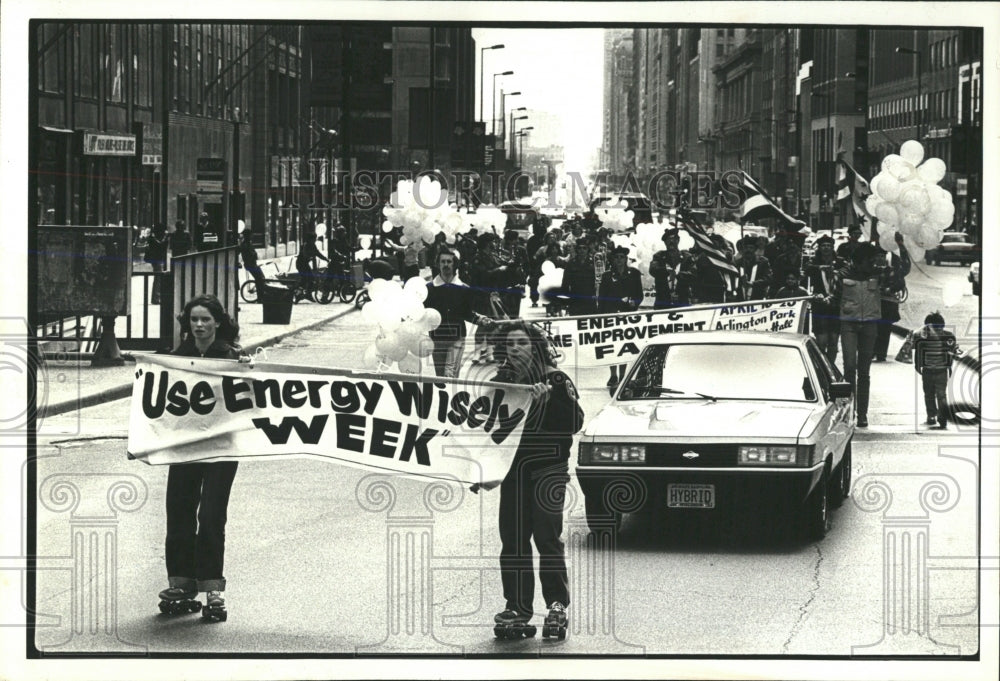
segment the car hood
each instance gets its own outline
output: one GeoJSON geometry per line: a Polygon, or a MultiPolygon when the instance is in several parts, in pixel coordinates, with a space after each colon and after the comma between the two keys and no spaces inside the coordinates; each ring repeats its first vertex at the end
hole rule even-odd
{"type": "Polygon", "coordinates": [[[709,400],[675,400],[637,401],[633,403],[611,403],[600,411],[587,426],[585,435],[600,437],[627,435],[638,436],[646,434],[657,437],[766,438],[794,438],[813,429],[806,424],[816,418],[816,404],[751,402],[740,400],[713,402],[709,400]]]}

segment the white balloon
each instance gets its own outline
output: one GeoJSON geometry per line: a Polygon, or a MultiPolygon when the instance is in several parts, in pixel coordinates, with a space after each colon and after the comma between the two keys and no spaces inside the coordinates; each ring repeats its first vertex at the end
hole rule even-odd
{"type": "Polygon", "coordinates": [[[961,301],[964,294],[965,283],[961,280],[951,280],[946,282],[942,289],[942,300],[945,307],[951,307],[957,304],[961,301]]]}
{"type": "Polygon", "coordinates": [[[427,358],[433,353],[433,341],[426,335],[422,335],[417,339],[416,346],[416,350],[413,351],[415,355],[421,358],[427,358]]]}
{"type": "Polygon", "coordinates": [[[916,178],[916,170],[914,165],[908,161],[904,160],[903,162],[895,164],[890,170],[890,174],[896,178],[901,183],[907,182],[916,178]]]}
{"type": "Polygon", "coordinates": [[[551,275],[556,268],[553,262],[549,260],[545,260],[541,266],[541,271],[543,275],[551,275]]]}
{"type": "Polygon", "coordinates": [[[919,177],[925,182],[935,185],[943,179],[946,173],[946,166],[943,160],[931,157],[922,163],[917,170],[919,177]]]}
{"type": "Polygon", "coordinates": [[[398,366],[401,373],[414,374],[420,372],[421,362],[419,358],[412,354],[408,354],[398,360],[398,366]]]}
{"type": "Polygon", "coordinates": [[[382,223],[382,230],[384,233],[388,233],[392,231],[394,227],[393,222],[387,220],[382,223]]]}
{"type": "Polygon", "coordinates": [[[359,240],[360,245],[363,250],[366,250],[370,249],[372,240],[370,236],[362,236],[359,240]]]}
{"type": "Polygon", "coordinates": [[[418,276],[414,276],[407,280],[404,286],[404,293],[405,293],[422,303],[426,300],[428,292],[427,284],[426,280],[418,276]]]}
{"type": "Polygon", "coordinates": [[[238,233],[241,234],[245,231],[246,227],[245,221],[241,219],[239,220],[238,221],[238,233]]]}
{"type": "Polygon", "coordinates": [[[441,324],[442,318],[441,313],[437,310],[433,308],[427,308],[422,319],[424,327],[428,330],[434,330],[441,324]]]}
{"type": "Polygon", "coordinates": [[[881,222],[895,224],[899,222],[899,215],[895,206],[891,203],[885,202],[879,206],[876,216],[881,222]]]}
{"type": "Polygon", "coordinates": [[[898,253],[898,246],[895,241],[896,230],[892,229],[884,229],[880,231],[879,238],[879,244],[884,251],[895,253],[898,253]]]}
{"type": "Polygon", "coordinates": [[[379,336],[375,342],[375,346],[379,354],[386,356],[391,356],[393,352],[397,351],[399,346],[399,341],[395,334],[387,334],[389,335],[379,336]]]}
{"type": "Polygon", "coordinates": [[[898,201],[907,211],[922,215],[928,211],[930,207],[930,198],[921,183],[907,183],[901,191],[899,196],[898,201]]]}
{"type": "Polygon", "coordinates": [[[903,160],[901,156],[896,154],[890,154],[883,158],[881,165],[881,171],[888,173],[891,167],[903,160]]]}
{"type": "Polygon", "coordinates": [[[901,145],[900,152],[900,156],[905,160],[914,166],[919,165],[924,157],[924,149],[921,143],[915,140],[908,140],[901,145]]]}
{"type": "Polygon", "coordinates": [[[319,222],[321,223],[316,224],[314,229],[316,236],[325,236],[326,232],[326,227],[325,223],[319,222]]]}
{"type": "Polygon", "coordinates": [[[865,200],[865,205],[866,209],[870,215],[876,215],[877,207],[884,201],[878,196],[874,194],[869,196],[865,200]]]}
{"type": "Polygon", "coordinates": [[[897,178],[888,173],[877,175],[878,182],[877,186],[878,190],[878,197],[887,202],[894,202],[899,196],[901,188],[897,178]]]}
{"type": "Polygon", "coordinates": [[[391,287],[391,282],[387,280],[378,278],[373,280],[368,287],[368,293],[373,303],[384,298],[388,293],[388,291],[391,287]]]}

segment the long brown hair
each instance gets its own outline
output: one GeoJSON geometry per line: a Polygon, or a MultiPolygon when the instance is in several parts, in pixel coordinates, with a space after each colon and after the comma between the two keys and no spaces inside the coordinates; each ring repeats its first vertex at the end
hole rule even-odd
{"type": "Polygon", "coordinates": [[[239,336],[239,326],[226,311],[217,297],[211,294],[202,294],[187,301],[181,314],[177,316],[183,336],[191,335],[190,316],[191,310],[196,306],[202,306],[208,310],[218,325],[216,332],[216,340],[235,347],[239,336]]]}

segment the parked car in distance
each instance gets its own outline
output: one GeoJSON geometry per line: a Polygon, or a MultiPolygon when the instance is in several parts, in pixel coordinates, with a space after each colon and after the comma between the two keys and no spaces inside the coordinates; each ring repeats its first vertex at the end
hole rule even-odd
{"type": "Polygon", "coordinates": [[[936,248],[927,250],[926,261],[932,265],[939,265],[944,262],[956,262],[967,265],[979,259],[981,250],[971,242],[966,234],[961,232],[944,232],[941,241],[936,248]]]}
{"type": "Polygon", "coordinates": [[[977,261],[972,263],[971,262],[968,278],[969,281],[972,285],[972,294],[976,296],[981,296],[981,263],[977,261]]]}
{"type": "Polygon", "coordinates": [[[777,520],[809,539],[821,539],[831,527],[831,509],[846,500],[850,490],[852,458],[851,442],[855,429],[853,391],[836,367],[829,362],[809,335],[783,333],[710,331],[665,335],[652,340],[635,360],[609,403],[586,425],[579,444],[576,476],[585,497],[586,518],[592,530],[619,526],[623,514],[645,508],[670,514],[730,515],[765,524],[764,511],[778,513],[777,520]]]}

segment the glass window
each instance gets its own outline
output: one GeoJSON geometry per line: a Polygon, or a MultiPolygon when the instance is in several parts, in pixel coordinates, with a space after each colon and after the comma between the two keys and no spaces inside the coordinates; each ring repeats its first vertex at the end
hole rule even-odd
{"type": "Polygon", "coordinates": [[[683,344],[650,346],[643,353],[630,374],[625,385],[634,399],[655,398],[664,399],[689,397],[698,393],[720,399],[738,399],[796,401],[816,401],[816,392],[799,349],[794,347],[748,344],[727,345],[713,344],[683,344]]]}

